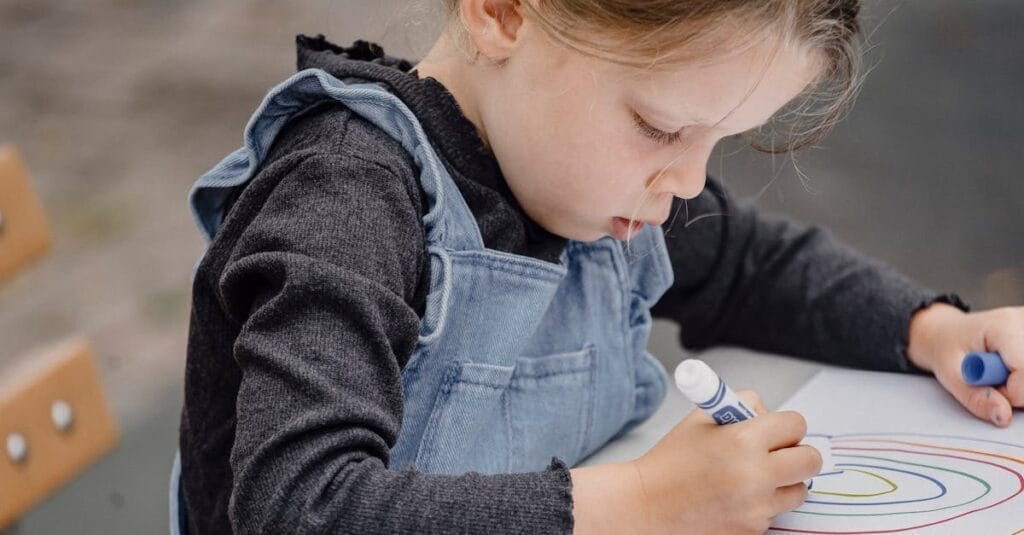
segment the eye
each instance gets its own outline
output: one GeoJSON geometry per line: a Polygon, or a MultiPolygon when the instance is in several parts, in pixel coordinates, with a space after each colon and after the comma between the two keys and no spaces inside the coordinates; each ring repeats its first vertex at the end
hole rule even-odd
{"type": "Polygon", "coordinates": [[[666,132],[649,125],[636,111],[632,112],[634,124],[643,135],[656,142],[663,145],[670,145],[678,141],[681,137],[682,130],[672,133],[666,132]]]}

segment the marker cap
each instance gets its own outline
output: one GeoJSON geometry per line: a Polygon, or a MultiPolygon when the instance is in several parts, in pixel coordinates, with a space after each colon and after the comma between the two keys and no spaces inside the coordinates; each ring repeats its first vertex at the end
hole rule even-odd
{"type": "Polygon", "coordinates": [[[973,352],[966,355],[962,362],[961,371],[965,381],[969,384],[976,386],[1005,384],[1008,377],[1009,371],[998,353],[984,352],[973,352]]]}
{"type": "Polygon", "coordinates": [[[705,362],[695,359],[686,359],[676,367],[674,375],[677,386],[682,393],[695,403],[700,404],[713,398],[718,391],[720,378],[705,362]]]}

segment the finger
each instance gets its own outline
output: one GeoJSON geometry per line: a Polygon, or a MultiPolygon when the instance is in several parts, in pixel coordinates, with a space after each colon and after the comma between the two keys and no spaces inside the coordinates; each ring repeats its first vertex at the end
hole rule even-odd
{"type": "Polygon", "coordinates": [[[940,383],[970,412],[979,419],[988,421],[999,427],[1005,427],[1009,425],[1012,409],[1009,402],[1005,396],[993,387],[985,386],[974,387],[965,383],[961,376],[951,380],[940,375],[940,383]]]}
{"type": "Polygon", "coordinates": [[[803,504],[807,497],[808,491],[807,485],[801,482],[786,486],[777,488],[775,492],[773,502],[776,515],[791,511],[803,504]]]}
{"type": "Polygon", "coordinates": [[[770,452],[798,444],[807,433],[807,424],[803,416],[793,411],[783,411],[764,414],[751,422],[757,422],[758,430],[762,435],[765,445],[770,452]]]}
{"type": "Polygon", "coordinates": [[[1024,408],[1024,368],[1019,368],[1008,376],[1006,385],[1001,389],[1001,393],[1006,397],[1011,406],[1019,408],[1024,408]]]}
{"type": "Polygon", "coordinates": [[[749,408],[759,415],[765,414],[768,412],[760,396],[754,390],[738,390],[736,393],[747,406],[749,408]]]}
{"type": "Polygon", "coordinates": [[[806,445],[799,445],[791,447],[783,448],[771,452],[769,456],[769,465],[774,475],[775,486],[786,486],[803,482],[820,473],[823,462],[820,452],[816,448],[806,445]]]}
{"type": "Polygon", "coordinates": [[[1024,308],[1003,309],[1002,320],[999,328],[992,331],[986,338],[986,344],[990,350],[998,352],[1010,373],[1004,388],[1000,388],[1001,393],[1006,397],[1012,407],[1024,407],[1024,312],[1024,308]]]}

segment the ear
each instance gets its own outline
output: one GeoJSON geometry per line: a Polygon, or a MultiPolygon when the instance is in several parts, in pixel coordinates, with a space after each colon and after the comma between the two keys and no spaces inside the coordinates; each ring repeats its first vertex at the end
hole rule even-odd
{"type": "Polygon", "coordinates": [[[459,7],[461,19],[469,37],[479,55],[483,55],[496,64],[502,64],[509,58],[519,42],[520,28],[523,22],[521,0],[462,0],[459,7]]]}

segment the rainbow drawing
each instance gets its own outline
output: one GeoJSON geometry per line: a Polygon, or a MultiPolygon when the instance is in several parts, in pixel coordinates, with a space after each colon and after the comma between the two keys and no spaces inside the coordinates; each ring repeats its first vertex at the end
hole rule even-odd
{"type": "Polygon", "coordinates": [[[985,533],[993,511],[1001,519],[1011,518],[1018,526],[1024,523],[1024,443],[936,434],[886,432],[829,435],[834,460],[839,473],[816,478],[807,500],[800,508],[776,518],[769,533],[860,534],[896,533],[985,533]]]}

